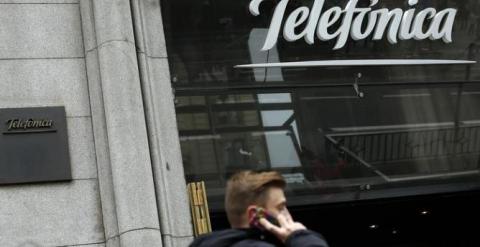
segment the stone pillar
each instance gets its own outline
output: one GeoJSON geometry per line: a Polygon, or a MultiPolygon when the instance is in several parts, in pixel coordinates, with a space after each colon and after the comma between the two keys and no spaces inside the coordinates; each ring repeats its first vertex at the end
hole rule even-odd
{"type": "Polygon", "coordinates": [[[106,246],[162,246],[162,237],[160,231],[158,212],[146,125],[132,20],[130,1],[126,0],[82,0],[81,5],[88,78],[99,178],[99,182],[106,241],[106,246]]]}
{"type": "Polygon", "coordinates": [[[160,0],[131,0],[132,5],[135,35],[137,47],[137,53],[148,129],[157,198],[157,203],[159,207],[160,222],[164,247],[180,246],[187,246],[193,240],[192,225],[188,200],[177,126],[173,93],[170,76],[161,12],[160,0]]]}

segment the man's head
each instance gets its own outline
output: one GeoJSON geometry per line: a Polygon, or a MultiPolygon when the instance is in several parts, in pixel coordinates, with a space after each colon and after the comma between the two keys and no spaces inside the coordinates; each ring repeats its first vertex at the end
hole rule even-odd
{"type": "Polygon", "coordinates": [[[265,172],[243,171],[233,175],[228,181],[226,190],[225,205],[228,218],[231,226],[235,228],[245,228],[249,227],[248,217],[249,217],[248,213],[253,207],[258,206],[262,207],[274,215],[277,215],[281,213],[288,213],[286,206],[286,199],[283,190],[286,184],[282,176],[277,172],[265,172]]]}

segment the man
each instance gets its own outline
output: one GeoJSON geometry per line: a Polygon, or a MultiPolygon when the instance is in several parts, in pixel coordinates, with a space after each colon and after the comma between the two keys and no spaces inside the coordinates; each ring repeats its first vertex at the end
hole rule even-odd
{"type": "Polygon", "coordinates": [[[225,207],[228,219],[232,229],[225,230],[201,236],[192,243],[189,247],[225,247],[229,246],[236,247],[274,247],[278,246],[295,247],[328,247],[328,245],[321,235],[308,230],[300,223],[293,220],[286,206],[286,199],[284,193],[285,181],[281,175],[277,172],[263,172],[243,171],[233,175],[229,180],[226,188],[225,207]],[[277,220],[276,225],[263,218],[258,221],[258,227],[251,224],[252,220],[260,207],[265,210],[277,220]]]}

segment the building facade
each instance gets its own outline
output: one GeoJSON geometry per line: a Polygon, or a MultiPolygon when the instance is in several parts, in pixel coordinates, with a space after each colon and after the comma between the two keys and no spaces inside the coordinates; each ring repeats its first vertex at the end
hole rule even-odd
{"type": "Polygon", "coordinates": [[[2,205],[0,211],[0,246],[185,246],[192,238],[191,222],[176,127],[174,105],[163,32],[159,1],[101,1],[67,0],[25,1],[0,1],[2,24],[1,44],[3,76],[1,80],[0,107],[7,108],[50,106],[65,106],[66,111],[72,175],[72,182],[38,183],[22,185],[1,185],[0,194],[2,205]]]}
{"type": "MultiPolygon", "coordinates": [[[[229,175],[241,169],[278,170],[284,175],[288,183],[287,192],[292,213],[312,228],[323,232],[337,247],[352,244],[343,234],[359,237],[358,243],[385,246],[428,246],[436,242],[438,222],[445,216],[450,220],[444,232],[454,232],[448,243],[459,246],[476,246],[464,229],[453,224],[466,220],[478,224],[480,219],[475,207],[478,203],[480,155],[480,66],[477,62],[480,55],[479,1],[442,0],[396,1],[322,1],[118,0],[0,0],[0,109],[65,106],[72,178],[67,181],[0,185],[0,246],[187,246],[193,237],[186,182],[205,181],[215,230],[227,227],[223,210],[224,185],[229,175]],[[469,243],[449,242],[454,238],[465,239],[469,243]],[[419,227],[429,228],[424,235],[418,234],[419,227]],[[451,216],[446,206],[457,213],[451,216]]],[[[8,164],[8,159],[0,157],[0,162],[8,164]]]]}

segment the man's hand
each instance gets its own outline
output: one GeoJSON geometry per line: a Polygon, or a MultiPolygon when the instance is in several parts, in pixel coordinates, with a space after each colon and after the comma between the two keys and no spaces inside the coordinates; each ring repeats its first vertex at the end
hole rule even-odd
{"type": "Polygon", "coordinates": [[[298,222],[294,222],[292,218],[289,214],[286,216],[282,214],[277,215],[277,219],[280,225],[280,227],[273,224],[263,218],[259,220],[260,224],[268,231],[272,233],[279,239],[284,243],[293,232],[300,230],[305,230],[306,228],[304,225],[298,222]]]}

